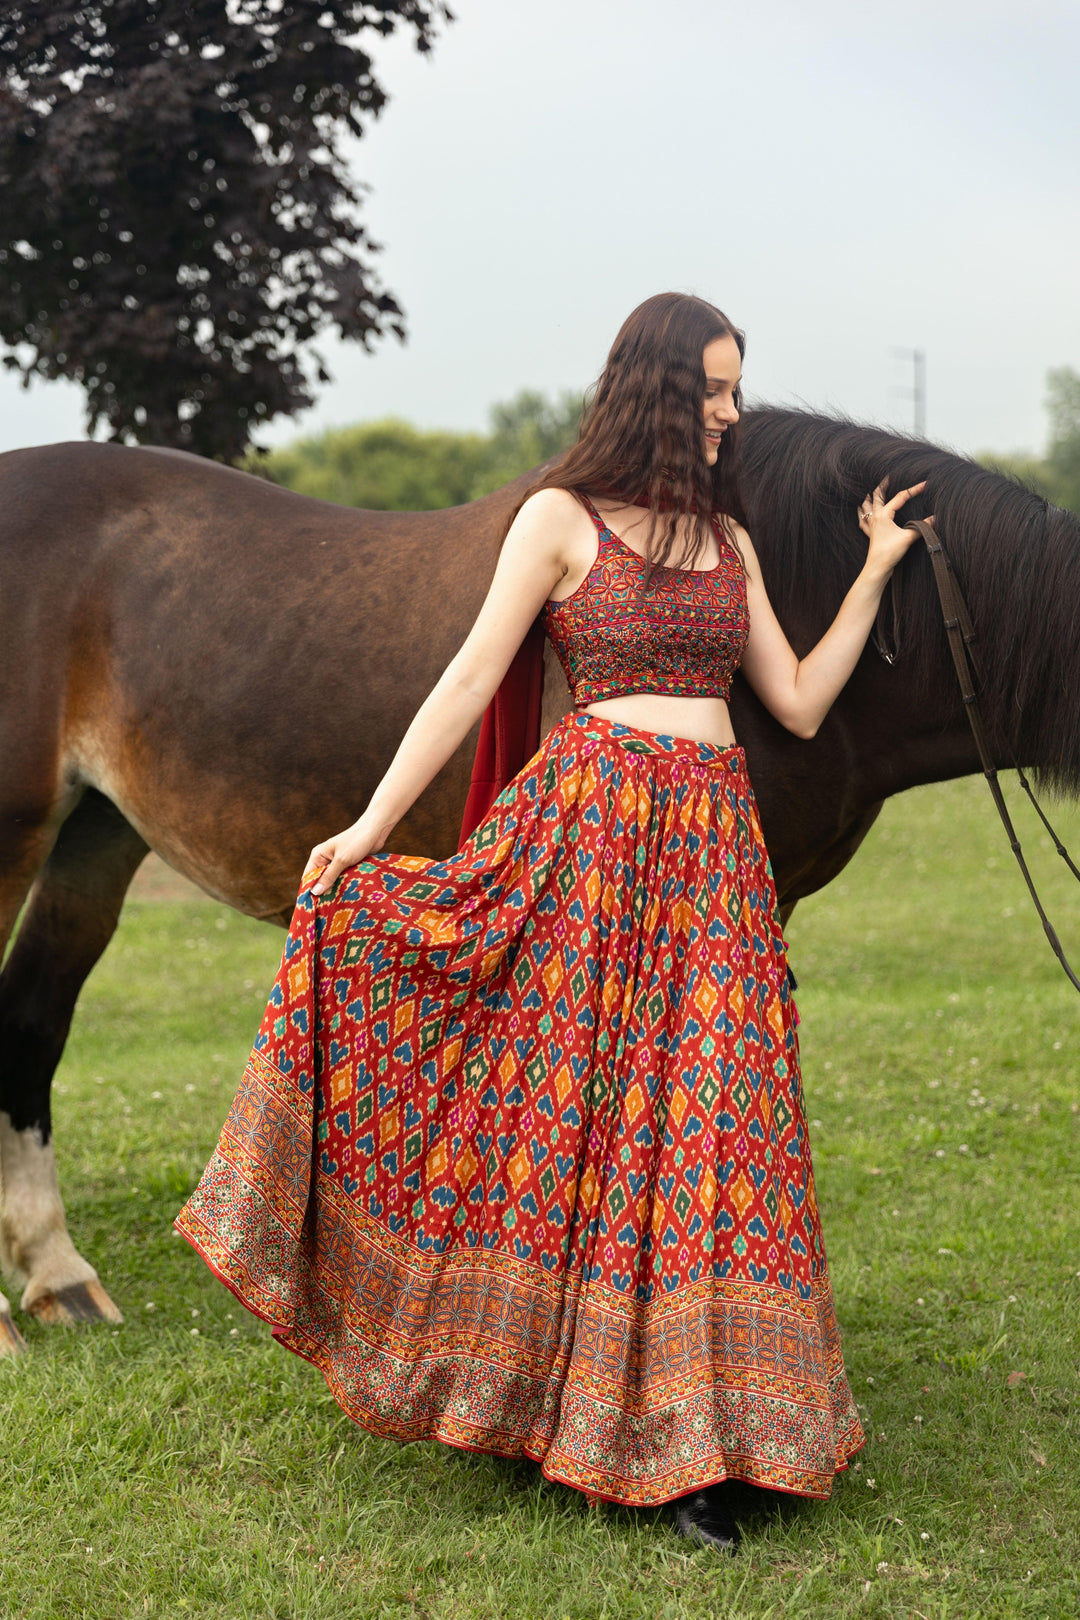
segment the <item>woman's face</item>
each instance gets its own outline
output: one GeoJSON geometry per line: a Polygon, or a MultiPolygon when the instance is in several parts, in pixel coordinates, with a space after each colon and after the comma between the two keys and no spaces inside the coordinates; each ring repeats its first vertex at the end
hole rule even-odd
{"type": "Polygon", "coordinates": [[[739,414],[734,403],[734,392],[741,379],[741,358],[735,338],[728,334],[711,341],[704,349],[703,360],[705,376],[704,417],[706,458],[710,465],[715,464],[724,431],[739,420],[739,414]]]}

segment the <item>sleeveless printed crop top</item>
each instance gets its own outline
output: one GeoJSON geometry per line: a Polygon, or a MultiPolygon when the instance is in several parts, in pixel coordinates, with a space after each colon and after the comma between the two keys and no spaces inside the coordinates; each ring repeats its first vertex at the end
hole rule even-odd
{"type": "Polygon", "coordinates": [[[654,569],[648,592],[641,597],[640,587],[645,565],[642,558],[606,526],[589,499],[582,497],[599,533],[599,555],[583,581],[567,599],[547,601],[542,613],[544,627],[563,668],[576,708],[601,699],[636,693],[729,698],[733,674],[743,655],[750,630],[744,577],[741,561],[713,518],[721,559],[714,569],[697,570],[663,567],[654,569]]]}

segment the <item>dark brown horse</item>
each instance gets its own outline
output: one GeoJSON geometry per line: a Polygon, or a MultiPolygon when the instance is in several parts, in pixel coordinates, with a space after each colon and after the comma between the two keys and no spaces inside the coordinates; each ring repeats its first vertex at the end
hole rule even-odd
{"type": "MultiPolygon", "coordinates": [[[[385,514],[335,507],[184,453],[72,442],[0,455],[0,924],[6,942],[29,895],[25,917],[0,979],[0,1249],[6,1268],[24,1284],[23,1308],[46,1320],[116,1316],[115,1307],[67,1235],[53,1158],[48,1093],[81,985],[112,935],[131,876],[151,847],[215,898],[260,918],[286,922],[310,845],[356,816],[384,770],[408,720],[462,640],[486,590],[506,516],[526,480],[463,508],[429,514],[385,514]]],[[[763,409],[746,415],[744,443],[749,523],[781,621],[797,651],[809,649],[835,612],[864,552],[855,505],[886,474],[893,490],[927,476],[928,488],[904,516],[934,512],[964,579],[982,639],[985,707],[1000,736],[1044,776],[1074,792],[1080,784],[1080,662],[1074,625],[1080,602],[1080,522],[1008,480],[928,444],[808,414],[763,409]]],[[[772,720],[741,685],[733,698],[736,732],[747,747],[783,906],[821,887],[847,863],[888,794],[974,770],[976,757],[952,678],[926,556],[913,550],[902,570],[901,656],[891,667],[870,648],[814,741],[799,741],[772,720]]],[[[468,742],[394,834],[395,850],[443,855],[454,849],[472,752],[468,742]]],[[[544,719],[552,723],[568,704],[562,678],[552,671],[544,719]]],[[[0,1345],[20,1342],[0,1296],[0,1345]]]]}

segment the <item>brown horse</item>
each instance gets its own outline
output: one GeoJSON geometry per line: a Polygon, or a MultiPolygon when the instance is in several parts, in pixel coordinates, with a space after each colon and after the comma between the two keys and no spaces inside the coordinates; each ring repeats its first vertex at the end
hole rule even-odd
{"type": "MultiPolygon", "coordinates": [[[[92,1269],[67,1235],[53,1156],[48,1093],[82,982],[112,936],[131,876],[151,847],[215,898],[254,916],[285,923],[310,845],[356,816],[382,774],[411,715],[461,642],[485,592],[506,517],[528,479],[465,507],[429,514],[386,514],[336,507],[185,453],[72,442],[0,455],[0,631],[6,651],[0,683],[0,921],[5,942],[30,896],[0,984],[0,1257],[24,1286],[22,1307],[45,1321],[119,1317],[92,1269]]],[[[1002,747],[1062,787],[1080,786],[1080,671],[1074,621],[1080,601],[1080,522],[1012,482],[928,444],[812,414],[761,409],[743,418],[748,519],[777,611],[796,650],[808,650],[833,616],[864,552],[855,505],[886,474],[893,489],[928,477],[928,488],[905,515],[933,512],[962,574],[983,639],[984,703],[1002,747]]],[[[735,727],[748,752],[783,907],[827,883],[851,857],[886,797],[912,785],[968,773],[977,763],[948,659],[926,557],[913,551],[904,564],[900,657],[891,666],[870,648],[814,741],[787,734],[740,685],[733,699],[735,727]]],[[[471,756],[471,738],[396,831],[392,849],[444,856],[455,847],[471,756]]],[[[569,703],[561,677],[552,669],[544,720],[551,724],[569,703]]],[[[0,1295],[0,1346],[21,1342],[0,1295]]]]}

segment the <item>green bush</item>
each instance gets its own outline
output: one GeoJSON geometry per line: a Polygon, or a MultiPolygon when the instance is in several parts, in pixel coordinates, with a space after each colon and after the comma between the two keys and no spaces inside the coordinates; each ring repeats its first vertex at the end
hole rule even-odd
{"type": "Polygon", "coordinates": [[[394,418],[328,430],[262,456],[251,453],[243,465],[295,491],[341,504],[377,510],[433,510],[464,503],[487,494],[555,455],[575,439],[582,406],[581,396],[568,391],[552,402],[539,392],[524,390],[511,401],[493,406],[489,434],[420,429],[394,418]]]}

